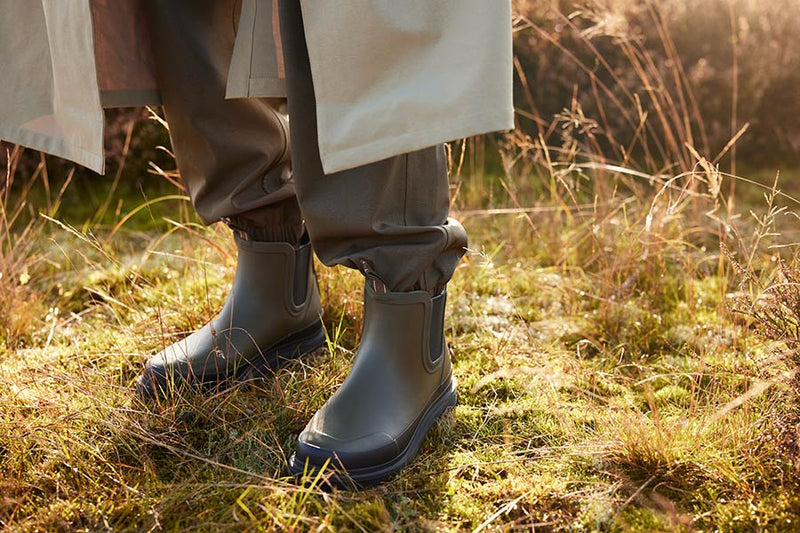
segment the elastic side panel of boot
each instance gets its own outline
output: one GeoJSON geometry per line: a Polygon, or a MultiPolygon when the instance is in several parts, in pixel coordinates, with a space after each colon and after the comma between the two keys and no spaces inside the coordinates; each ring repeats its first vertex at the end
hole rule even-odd
{"type": "Polygon", "coordinates": [[[293,283],[293,300],[295,305],[299,307],[305,302],[308,295],[309,282],[310,256],[312,252],[312,247],[308,244],[304,244],[297,248],[295,256],[295,267],[293,283]]]}
{"type": "Polygon", "coordinates": [[[430,360],[433,367],[437,364],[442,355],[443,345],[444,316],[447,292],[443,291],[441,294],[432,299],[432,310],[430,336],[430,360]]]}

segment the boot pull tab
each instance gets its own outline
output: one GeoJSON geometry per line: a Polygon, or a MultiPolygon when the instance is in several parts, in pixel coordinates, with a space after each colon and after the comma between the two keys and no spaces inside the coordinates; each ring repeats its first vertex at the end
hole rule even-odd
{"type": "Polygon", "coordinates": [[[250,241],[251,237],[245,228],[240,226],[236,225],[230,217],[225,216],[219,219],[224,223],[241,239],[245,241],[250,241]]]}
{"type": "Polygon", "coordinates": [[[377,293],[386,293],[390,292],[386,284],[374,270],[369,262],[362,259],[360,262],[360,269],[362,273],[367,279],[367,280],[371,285],[373,290],[377,293]]]}

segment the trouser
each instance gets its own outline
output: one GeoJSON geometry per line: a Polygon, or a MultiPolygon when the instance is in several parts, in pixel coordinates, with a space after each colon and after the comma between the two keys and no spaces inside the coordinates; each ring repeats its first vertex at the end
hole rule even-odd
{"type": "Polygon", "coordinates": [[[280,112],[283,100],[266,98],[224,99],[225,87],[238,18],[237,0],[147,0],[150,30],[156,54],[158,80],[175,156],[184,184],[201,219],[208,224],[229,216],[238,225],[243,225],[260,240],[297,242],[306,229],[318,258],[325,264],[361,268],[367,263],[392,291],[436,290],[449,280],[467,244],[464,228],[448,217],[449,199],[446,159],[441,145],[333,174],[324,174],[319,155],[314,91],[298,0],[280,0],[279,9],[292,136],[289,140],[287,119],[280,112]]]}

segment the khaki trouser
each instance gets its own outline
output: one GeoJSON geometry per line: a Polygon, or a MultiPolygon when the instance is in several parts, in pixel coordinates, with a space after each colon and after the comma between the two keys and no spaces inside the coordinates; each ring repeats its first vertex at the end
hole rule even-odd
{"type": "Polygon", "coordinates": [[[448,220],[449,196],[446,162],[442,145],[329,175],[323,173],[318,150],[315,98],[298,0],[281,0],[279,13],[287,82],[288,108],[291,119],[291,141],[288,132],[288,121],[279,111],[284,103],[278,99],[253,98],[226,100],[224,94],[238,17],[236,0],[146,0],[157,65],[157,76],[178,167],[195,208],[204,222],[209,223],[228,217],[252,230],[260,239],[297,242],[306,227],[318,258],[325,264],[361,268],[365,260],[393,291],[406,291],[419,288],[434,291],[449,280],[466,247],[466,233],[457,221],[448,220]]]}

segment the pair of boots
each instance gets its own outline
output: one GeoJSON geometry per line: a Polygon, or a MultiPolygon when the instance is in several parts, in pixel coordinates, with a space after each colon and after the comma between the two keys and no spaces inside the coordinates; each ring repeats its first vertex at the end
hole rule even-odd
{"type": "MultiPolygon", "coordinates": [[[[325,467],[333,470],[328,482],[339,487],[368,486],[384,480],[411,462],[433,424],[456,400],[456,389],[443,330],[446,291],[433,297],[426,291],[388,292],[378,278],[366,271],[363,332],[353,367],[343,384],[312,418],[300,435],[289,466],[295,475],[314,475],[325,467]]],[[[202,388],[265,375],[282,361],[308,353],[324,345],[325,331],[320,318],[321,306],[313,268],[311,244],[306,240],[298,246],[247,240],[235,232],[239,258],[233,286],[223,309],[209,324],[151,358],[137,381],[137,394],[146,399],[168,395],[176,388],[187,386],[202,388]]]]}

